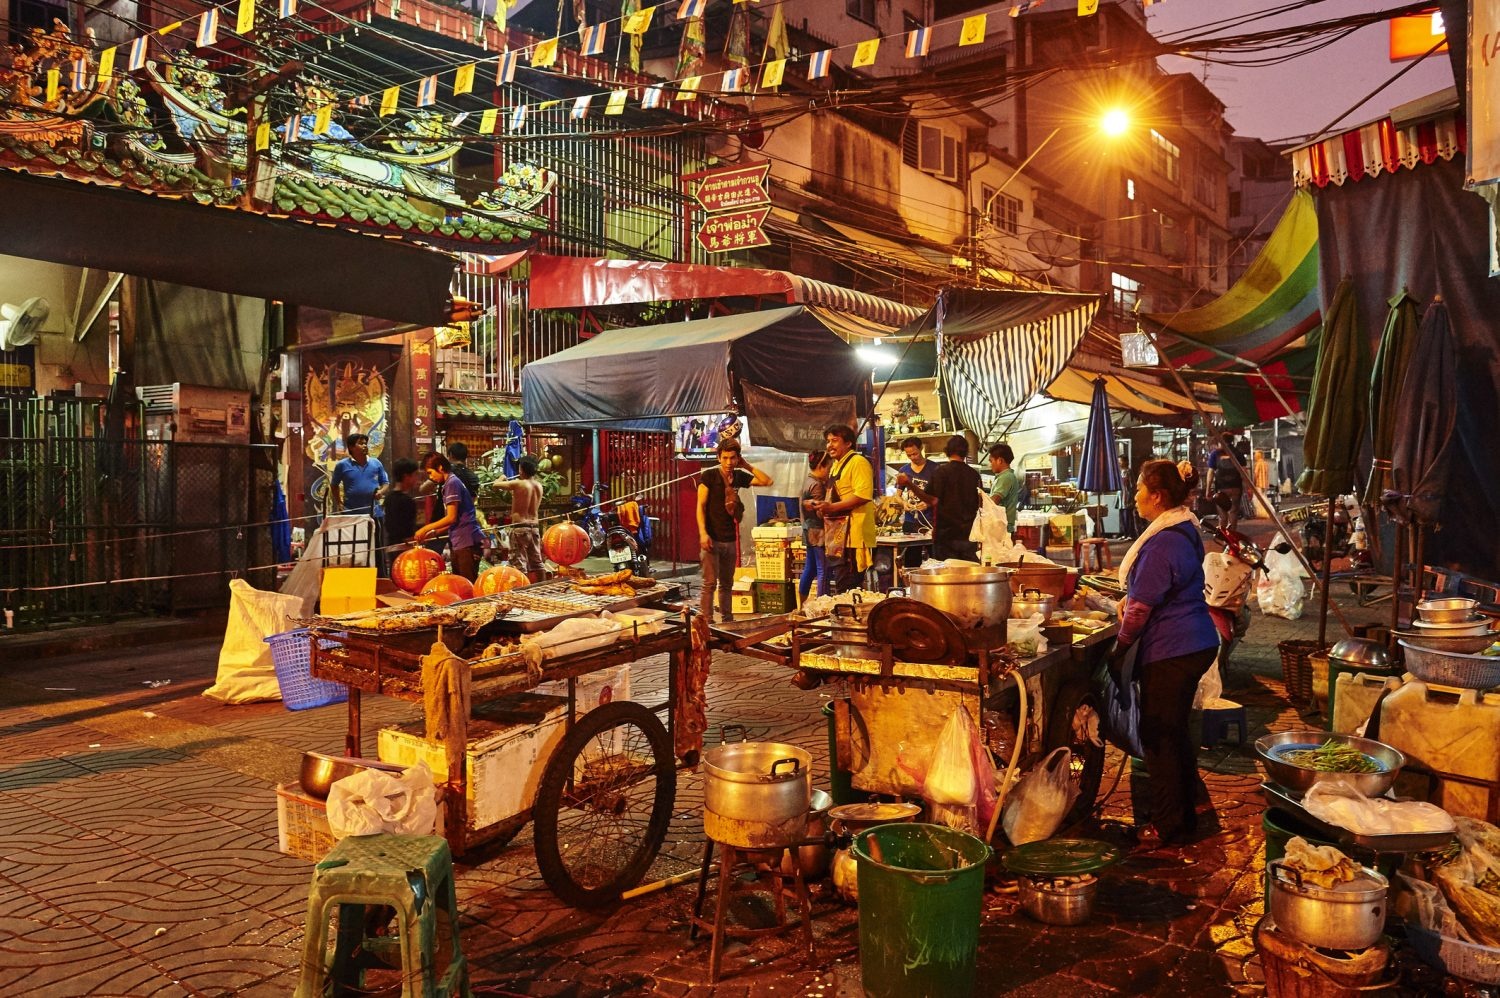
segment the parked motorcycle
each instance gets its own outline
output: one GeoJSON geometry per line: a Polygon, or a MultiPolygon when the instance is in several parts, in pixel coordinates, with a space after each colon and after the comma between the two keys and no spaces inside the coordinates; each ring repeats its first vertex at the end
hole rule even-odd
{"type": "MultiPolygon", "coordinates": [[[[1372,568],[1371,557],[1365,539],[1359,507],[1341,498],[1333,503],[1333,526],[1328,554],[1332,558],[1349,558],[1349,570],[1356,571],[1372,568]]],[[[1326,506],[1319,505],[1302,525],[1303,551],[1310,564],[1316,568],[1321,567],[1325,555],[1324,546],[1327,521],[1326,506]]]]}
{"type": "Polygon", "coordinates": [[[640,506],[643,526],[638,535],[624,526],[615,512],[602,510],[602,505],[595,506],[593,498],[588,492],[580,491],[571,496],[571,505],[582,513],[575,520],[587,533],[591,542],[591,554],[604,554],[615,568],[630,568],[635,575],[649,576],[650,568],[649,552],[650,540],[645,505],[640,506]]]}

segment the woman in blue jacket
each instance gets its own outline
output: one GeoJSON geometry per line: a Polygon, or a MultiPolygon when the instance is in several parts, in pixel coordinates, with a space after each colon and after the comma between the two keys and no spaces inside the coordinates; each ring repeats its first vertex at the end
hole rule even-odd
{"type": "Polygon", "coordinates": [[[1135,496],[1136,511],[1148,525],[1121,562],[1120,576],[1127,583],[1114,659],[1117,664],[1133,645],[1138,649],[1135,674],[1141,683],[1140,738],[1149,775],[1151,824],[1140,832],[1141,843],[1179,843],[1192,839],[1197,831],[1196,800],[1207,800],[1207,792],[1197,769],[1195,746],[1189,730],[1189,716],[1197,684],[1215,659],[1220,640],[1204,598],[1203,547],[1196,518],[1184,504],[1197,478],[1189,466],[1185,472],[1168,460],[1152,460],[1142,466],[1135,496]]]}

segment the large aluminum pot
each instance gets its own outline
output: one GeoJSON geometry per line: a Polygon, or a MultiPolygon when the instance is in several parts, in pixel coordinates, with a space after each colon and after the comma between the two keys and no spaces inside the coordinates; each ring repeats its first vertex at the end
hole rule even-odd
{"type": "Polygon", "coordinates": [[[1363,873],[1373,886],[1363,890],[1337,890],[1319,887],[1303,881],[1299,870],[1276,860],[1271,865],[1271,916],[1276,927],[1308,946],[1340,950],[1359,950],[1374,945],[1379,939],[1384,929],[1388,883],[1382,874],[1365,868],[1363,873]]]}
{"type": "Polygon", "coordinates": [[[705,808],[719,817],[733,821],[752,821],[795,826],[805,821],[811,797],[811,755],[807,751],[786,743],[744,741],[719,745],[702,753],[705,776],[705,808]]]}
{"type": "Polygon", "coordinates": [[[911,598],[935,607],[948,615],[962,628],[999,625],[1009,617],[1011,601],[1010,573],[1004,568],[973,566],[948,566],[914,570],[907,575],[907,590],[911,598]]]}

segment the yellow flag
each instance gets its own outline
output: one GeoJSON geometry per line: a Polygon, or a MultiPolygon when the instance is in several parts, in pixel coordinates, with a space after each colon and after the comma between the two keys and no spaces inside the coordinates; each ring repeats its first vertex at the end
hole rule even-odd
{"type": "Polygon", "coordinates": [[[696,99],[698,90],[701,83],[701,76],[691,76],[683,79],[679,86],[679,90],[676,101],[691,101],[696,99]]]}
{"type": "Polygon", "coordinates": [[[50,103],[57,100],[59,95],[60,79],[60,69],[56,68],[52,68],[47,71],[45,85],[45,102],[50,103]]]}
{"type": "Polygon", "coordinates": [[[383,91],[379,108],[379,117],[389,116],[397,110],[399,98],[400,86],[392,86],[383,91]]]}
{"type": "Polygon", "coordinates": [[[622,33],[632,35],[642,35],[646,33],[650,26],[656,6],[650,6],[634,12],[624,19],[621,29],[622,33]]]}
{"type": "Polygon", "coordinates": [[[629,91],[626,89],[618,89],[611,92],[604,113],[607,115],[618,115],[622,114],[625,107],[629,91]]]}
{"type": "Polygon", "coordinates": [[[536,105],[536,110],[541,111],[553,108],[561,104],[563,102],[559,99],[552,99],[541,102],[536,105]]]}
{"type": "Polygon", "coordinates": [[[102,86],[112,77],[115,58],[116,47],[111,47],[102,51],[99,57],[97,75],[99,83],[102,86]]]}
{"type": "Polygon", "coordinates": [[[964,46],[979,44],[985,41],[987,14],[982,13],[965,18],[962,23],[959,45],[964,46]]]}
{"type": "Polygon", "coordinates": [[[266,150],[269,146],[271,129],[269,123],[263,122],[257,125],[255,137],[255,143],[254,147],[256,151],[266,150]]]}
{"type": "Polygon", "coordinates": [[[184,22],[180,20],[158,29],[157,33],[162,36],[167,36],[182,26],[184,22]]]}
{"type": "Polygon", "coordinates": [[[875,61],[881,39],[877,37],[858,43],[851,65],[855,68],[872,65],[875,61]]]}
{"type": "Polygon", "coordinates": [[[322,135],[327,133],[331,124],[331,120],[332,104],[324,104],[315,111],[313,130],[314,135],[322,135]]]}
{"type": "Polygon", "coordinates": [[[242,35],[247,34],[253,29],[255,20],[255,0],[239,0],[236,24],[236,32],[242,35]]]}
{"type": "Polygon", "coordinates": [[[546,68],[555,65],[557,59],[559,42],[559,38],[553,38],[538,43],[534,46],[530,62],[533,67],[546,68]]]}
{"type": "Polygon", "coordinates": [[[771,24],[767,32],[763,60],[767,54],[779,59],[786,59],[789,53],[790,45],[783,10],[783,2],[777,2],[773,12],[771,24]]]}
{"type": "Polygon", "coordinates": [[[1077,13],[1080,17],[1093,15],[1097,13],[1098,5],[1098,0],[1078,0],[1077,13]]]}
{"type": "Polygon", "coordinates": [[[495,131],[498,113],[498,109],[494,108],[489,108],[482,113],[479,126],[479,132],[482,134],[493,134],[495,131]]]}
{"type": "Polygon", "coordinates": [[[761,89],[777,89],[782,85],[786,63],[786,59],[776,59],[764,64],[760,85],[761,89]]]}
{"type": "Polygon", "coordinates": [[[453,86],[453,95],[468,94],[472,92],[475,73],[475,64],[471,63],[457,68],[453,86]]]}

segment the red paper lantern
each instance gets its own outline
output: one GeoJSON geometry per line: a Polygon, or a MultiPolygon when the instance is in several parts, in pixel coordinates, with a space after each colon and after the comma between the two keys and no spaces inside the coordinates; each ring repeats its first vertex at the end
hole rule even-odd
{"type": "Polygon", "coordinates": [[[525,573],[510,565],[503,565],[488,569],[479,576],[475,586],[475,594],[485,596],[492,595],[528,585],[530,581],[525,573]]]}
{"type": "Polygon", "coordinates": [[[586,531],[572,521],[565,521],[553,525],[546,530],[541,541],[542,552],[546,558],[559,565],[573,566],[585,559],[592,552],[592,543],[586,531]]]}
{"type": "Polygon", "coordinates": [[[471,598],[474,594],[473,584],[461,576],[451,573],[445,572],[431,578],[422,588],[421,592],[424,596],[442,592],[452,593],[457,601],[471,598]]]}
{"type": "Polygon", "coordinates": [[[394,559],[391,571],[391,579],[398,588],[410,594],[418,594],[433,577],[445,572],[446,565],[442,556],[424,547],[414,547],[403,552],[394,559]]]}

